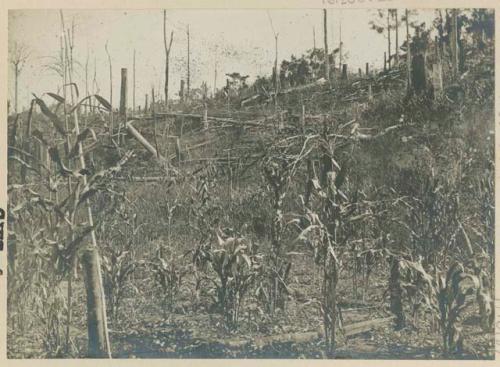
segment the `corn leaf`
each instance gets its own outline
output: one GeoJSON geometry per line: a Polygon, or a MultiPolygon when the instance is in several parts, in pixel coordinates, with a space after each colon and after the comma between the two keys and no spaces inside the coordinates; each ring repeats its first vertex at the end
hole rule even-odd
{"type": "Polygon", "coordinates": [[[99,103],[109,111],[113,110],[112,109],[112,107],[110,103],[104,98],[96,94],[96,95],[93,96],[99,101],[99,103]]]}
{"type": "Polygon", "coordinates": [[[34,94],[35,100],[35,102],[39,105],[41,110],[43,114],[49,118],[52,122],[57,131],[63,136],[66,136],[66,134],[63,123],[56,114],[51,111],[50,110],[47,106],[44,101],[39,98],[35,95],[34,94]]]}
{"type": "Polygon", "coordinates": [[[65,101],[65,99],[61,96],[58,95],[54,93],[48,92],[47,95],[48,95],[56,100],[61,103],[64,103],[65,101]]]}

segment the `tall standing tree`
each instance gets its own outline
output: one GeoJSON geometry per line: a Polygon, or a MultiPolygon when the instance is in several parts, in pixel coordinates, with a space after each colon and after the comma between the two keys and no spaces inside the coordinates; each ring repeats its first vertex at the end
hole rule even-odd
{"type": "MultiPolygon", "coordinates": [[[[163,12],[163,34],[164,38],[165,60],[165,83],[164,87],[165,99],[165,107],[168,111],[168,102],[169,80],[169,63],[170,53],[172,45],[173,39],[173,31],[171,31],[170,36],[170,40],[167,46],[167,42],[166,19],[166,9],[163,12]]],[[[189,47],[188,49],[188,79],[189,77],[189,47]]],[[[189,38],[189,28],[188,30],[188,40],[189,38]]]]}
{"type": "Polygon", "coordinates": [[[19,79],[23,68],[30,55],[29,49],[24,45],[15,42],[12,47],[10,51],[10,62],[14,68],[15,88],[14,106],[14,110],[17,115],[18,111],[18,89],[19,79]]]}

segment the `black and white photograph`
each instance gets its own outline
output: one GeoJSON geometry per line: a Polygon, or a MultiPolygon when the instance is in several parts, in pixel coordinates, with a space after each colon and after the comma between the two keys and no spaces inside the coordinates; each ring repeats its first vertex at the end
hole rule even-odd
{"type": "Polygon", "coordinates": [[[125,1],[122,8],[18,8],[11,2],[7,17],[5,66],[7,70],[4,132],[7,202],[1,203],[4,261],[0,277],[6,278],[6,359],[210,359],[495,360],[495,342],[495,8],[473,6],[456,8],[403,6],[397,1],[357,1],[366,8],[341,7],[326,0],[311,3],[312,8],[238,7],[159,7],[128,8],[125,1]]]}

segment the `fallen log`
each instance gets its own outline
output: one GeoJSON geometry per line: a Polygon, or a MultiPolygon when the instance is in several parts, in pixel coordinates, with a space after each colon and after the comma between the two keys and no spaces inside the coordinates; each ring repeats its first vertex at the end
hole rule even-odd
{"type": "Polygon", "coordinates": [[[286,89],[279,91],[277,96],[287,94],[299,91],[303,91],[314,87],[326,85],[327,84],[327,80],[323,78],[320,78],[314,82],[299,86],[286,89]]]}
{"type": "Polygon", "coordinates": [[[154,176],[142,177],[130,176],[132,177],[114,177],[114,179],[119,181],[138,182],[161,182],[174,181],[175,179],[171,177],[158,176],[154,176]]]}
{"type": "MultiPolygon", "coordinates": [[[[240,338],[222,339],[217,342],[225,346],[233,348],[238,348],[251,347],[262,348],[277,343],[307,343],[323,337],[323,331],[308,331],[310,332],[290,333],[258,337],[252,340],[240,338]]],[[[372,329],[389,323],[393,321],[395,317],[390,317],[382,318],[344,325],[343,332],[346,337],[354,336],[371,330],[372,329]]]]}
{"type": "Polygon", "coordinates": [[[165,158],[157,152],[157,151],[139,132],[135,129],[130,121],[129,121],[127,122],[126,123],[126,127],[128,131],[140,144],[154,156],[156,160],[162,163],[165,162],[165,158]]]}

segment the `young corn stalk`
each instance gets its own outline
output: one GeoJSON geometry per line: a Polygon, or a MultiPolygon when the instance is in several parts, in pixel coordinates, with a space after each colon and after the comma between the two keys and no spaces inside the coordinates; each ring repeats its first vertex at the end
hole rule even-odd
{"type": "Polygon", "coordinates": [[[285,167],[280,167],[278,163],[270,161],[264,167],[264,174],[267,182],[271,188],[272,192],[273,214],[273,218],[271,228],[271,239],[270,272],[270,281],[268,294],[269,298],[268,310],[271,315],[275,314],[276,309],[285,310],[285,295],[287,291],[286,283],[291,267],[291,263],[283,259],[282,248],[283,216],[283,201],[286,195],[286,184],[290,178],[290,173],[288,170],[287,163],[284,163],[285,167]]]}

